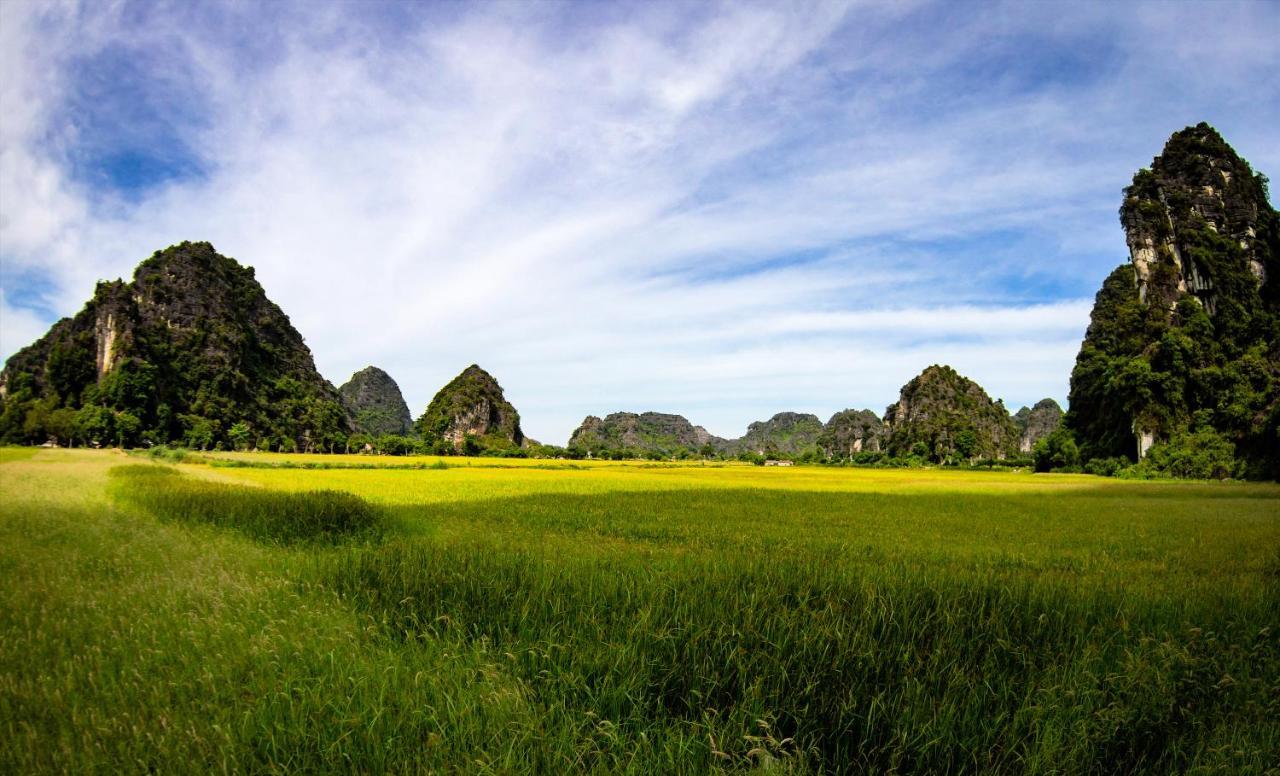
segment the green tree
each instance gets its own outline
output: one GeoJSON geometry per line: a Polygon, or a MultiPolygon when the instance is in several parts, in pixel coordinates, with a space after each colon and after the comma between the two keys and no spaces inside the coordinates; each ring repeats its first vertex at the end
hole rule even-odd
{"type": "Polygon", "coordinates": [[[1069,469],[1078,467],[1080,463],[1080,453],[1072,433],[1068,429],[1060,428],[1038,441],[1033,450],[1034,467],[1037,472],[1046,472],[1058,469],[1069,469]]]}
{"type": "Polygon", "coordinates": [[[247,448],[247,444],[252,435],[250,427],[244,421],[240,421],[233,424],[228,431],[228,436],[232,441],[237,450],[242,450],[247,448]]]}

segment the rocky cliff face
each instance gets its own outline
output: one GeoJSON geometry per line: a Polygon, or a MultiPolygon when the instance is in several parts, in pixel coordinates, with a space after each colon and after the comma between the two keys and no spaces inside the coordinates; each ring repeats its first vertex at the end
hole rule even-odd
{"type": "Polygon", "coordinates": [[[824,430],[823,424],[815,415],[791,412],[776,413],[769,420],[750,423],[744,437],[728,442],[729,452],[748,452],[763,455],[780,455],[791,456],[800,455],[817,449],[818,441],[824,430]]]}
{"type": "Polygon", "coordinates": [[[607,452],[624,451],[670,455],[682,449],[698,452],[708,443],[719,450],[727,441],[714,436],[700,426],[695,426],[680,415],[652,412],[639,413],[619,412],[604,417],[588,416],[569,439],[569,446],[582,448],[596,455],[607,452]]]}
{"type": "Polygon", "coordinates": [[[934,365],[929,367],[902,388],[899,401],[886,409],[884,419],[887,452],[896,456],[917,453],[935,461],[1009,457],[1016,452],[1019,434],[1016,424],[1002,404],[992,400],[978,384],[960,375],[951,367],[934,365]]]}
{"type": "Polygon", "coordinates": [[[1072,373],[1067,425],[1077,437],[1084,459],[1118,456],[1139,458],[1151,444],[1210,429],[1228,438],[1253,475],[1274,477],[1280,474],[1280,271],[1280,219],[1268,201],[1265,177],[1255,174],[1210,125],[1200,124],[1174,134],[1149,169],[1139,170],[1124,193],[1120,216],[1131,261],[1113,272],[1098,293],[1086,336],[1072,373]]]}
{"type": "Polygon", "coordinates": [[[0,420],[0,435],[7,441],[43,441],[43,435],[66,441],[133,444],[177,442],[205,448],[216,444],[314,449],[328,448],[349,430],[336,390],[317,372],[309,349],[280,308],[267,298],[252,269],[218,254],[209,243],[183,243],[158,252],[138,265],[131,281],[100,282],[93,297],[75,317],[58,321],[42,339],[11,357],[0,374],[0,392],[4,405],[0,420]]]}
{"type": "MultiPolygon", "coordinates": [[[[1274,213],[1267,202],[1265,184],[1212,127],[1203,123],[1174,134],[1149,169],[1140,170],[1124,193],[1120,215],[1137,281],[1139,299],[1173,308],[1180,297],[1189,295],[1198,300],[1211,317],[1217,312],[1219,296],[1235,296],[1267,286],[1268,278],[1277,275],[1274,213]]],[[[1270,288],[1266,294],[1274,301],[1276,293],[1270,288]]]]}
{"type": "Polygon", "coordinates": [[[1030,453],[1037,442],[1057,429],[1062,421],[1063,411],[1056,401],[1050,398],[1045,398],[1036,403],[1033,408],[1022,407],[1013,417],[1020,431],[1019,451],[1023,453],[1030,453]]]}
{"type": "Polygon", "coordinates": [[[428,443],[442,441],[462,451],[469,441],[482,449],[497,450],[521,446],[525,442],[517,410],[505,399],[501,386],[489,373],[473,363],[437,393],[415,425],[417,431],[428,443]]]}
{"type": "Polygon", "coordinates": [[[339,393],[356,430],[369,435],[378,436],[389,434],[406,435],[412,431],[412,417],[397,383],[384,371],[372,365],[355,373],[348,382],[339,388],[339,393]]]}
{"type": "Polygon", "coordinates": [[[817,441],[820,448],[827,457],[838,459],[846,459],[860,452],[880,452],[883,433],[883,422],[873,411],[847,409],[833,415],[824,427],[817,441]]]}

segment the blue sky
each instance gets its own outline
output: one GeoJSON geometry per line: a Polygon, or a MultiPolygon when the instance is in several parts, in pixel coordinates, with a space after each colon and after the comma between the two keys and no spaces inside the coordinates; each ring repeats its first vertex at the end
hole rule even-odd
{"type": "Polygon", "coordinates": [[[1128,258],[1116,216],[1122,187],[1177,128],[1211,122],[1258,171],[1280,175],[1280,3],[450,3],[29,3],[11,0],[0,5],[0,352],[9,355],[89,299],[95,280],[125,276],[152,251],[185,239],[204,240],[250,266],[307,339],[321,371],[337,385],[368,363],[384,367],[399,381],[415,416],[440,386],[473,361],[497,375],[533,437],[562,444],[584,415],[622,410],[678,412],[726,437],[783,409],[829,415],[848,406],[883,411],[901,385],[930,363],[949,363],[1014,408],[1048,395],[1062,402],[1094,293],[1109,270],[1128,258]]]}

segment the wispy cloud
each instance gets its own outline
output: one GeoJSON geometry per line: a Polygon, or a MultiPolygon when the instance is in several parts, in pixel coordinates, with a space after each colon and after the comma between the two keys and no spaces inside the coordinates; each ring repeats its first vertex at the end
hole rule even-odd
{"type": "Polygon", "coordinates": [[[390,370],[416,412],[458,370],[475,360],[499,376],[534,437],[561,442],[586,412],[651,408],[683,412],[717,433],[737,436],[748,422],[787,408],[824,414],[852,405],[884,409],[907,379],[931,362],[950,363],[1014,405],[1064,393],[1094,289],[1125,253],[1115,216],[1120,188],[1176,128],[1209,119],[1262,171],[1278,169],[1276,40],[1280,13],[1265,4],[1091,6],[904,4],[489,4],[435,7],[394,3],[163,6],[0,3],[0,282],[4,356],[34,337],[50,311],[69,315],[90,295],[94,279],[122,275],[151,251],[184,239],[204,239],[248,264],[307,337],[322,371],[337,383],[370,362],[390,370]]]}

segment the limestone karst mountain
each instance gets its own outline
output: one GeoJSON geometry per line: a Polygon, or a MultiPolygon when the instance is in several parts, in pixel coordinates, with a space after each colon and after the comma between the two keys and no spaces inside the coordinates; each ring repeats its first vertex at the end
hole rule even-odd
{"type": "Polygon", "coordinates": [[[709,444],[718,452],[727,441],[713,435],[679,415],[654,412],[635,413],[629,412],[616,412],[603,417],[587,416],[570,437],[569,446],[589,452],[593,455],[623,451],[672,455],[683,449],[692,452],[700,452],[709,444]]]}
{"type": "Polygon", "coordinates": [[[1038,441],[1052,433],[1061,425],[1063,412],[1059,404],[1051,398],[1044,398],[1030,408],[1023,406],[1014,416],[1014,420],[1020,430],[1019,452],[1026,454],[1030,453],[1038,441]]]}
{"type": "Polygon", "coordinates": [[[328,450],[344,441],[349,426],[336,390],[316,370],[311,352],[280,308],[268,299],[253,270],[221,255],[207,242],[184,242],[153,254],[136,268],[132,281],[99,282],[92,299],[76,316],[58,321],[43,338],[9,358],[0,376],[0,440],[37,444],[51,438],[62,443],[142,445],[175,442],[203,449],[219,445],[279,449],[328,450]]]}
{"type": "Polygon", "coordinates": [[[440,390],[413,426],[426,443],[444,443],[459,451],[469,451],[468,444],[479,450],[499,450],[519,447],[525,443],[518,412],[505,398],[501,387],[494,377],[477,365],[472,364],[440,390]]]}
{"type": "Polygon", "coordinates": [[[863,452],[871,453],[880,451],[883,434],[883,422],[873,411],[847,409],[834,414],[825,425],[817,442],[826,457],[843,460],[863,452]]]}
{"type": "Polygon", "coordinates": [[[1212,438],[1232,447],[1252,476],[1276,477],[1280,470],[1280,285],[1280,219],[1268,200],[1267,183],[1208,125],[1203,123],[1174,133],[1150,168],[1138,171],[1124,194],[1120,215],[1131,260],[1108,276],[1096,298],[1091,321],[1072,373],[1069,409],[1065,422],[1078,439],[1082,458],[1141,457],[1151,445],[1201,433],[1193,447],[1206,445],[1212,438]]]}
{"type": "Polygon", "coordinates": [[[818,440],[825,428],[816,415],[792,412],[781,412],[764,421],[758,421],[750,424],[745,435],[739,439],[730,441],[728,445],[729,452],[746,452],[769,456],[795,456],[817,451],[818,440]]]}
{"type": "Polygon", "coordinates": [[[884,417],[886,440],[883,447],[893,456],[916,454],[934,461],[1008,458],[1017,453],[1019,433],[1017,426],[1002,403],[992,400],[979,385],[948,366],[932,365],[902,388],[899,401],[886,409],[884,417]]]}
{"type": "Polygon", "coordinates": [[[412,416],[398,385],[388,373],[376,366],[369,366],[352,375],[351,379],[338,389],[355,431],[374,436],[390,434],[406,435],[412,432],[412,416]]]}

